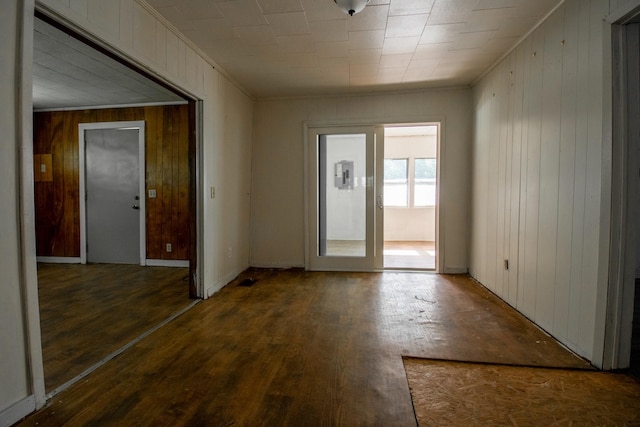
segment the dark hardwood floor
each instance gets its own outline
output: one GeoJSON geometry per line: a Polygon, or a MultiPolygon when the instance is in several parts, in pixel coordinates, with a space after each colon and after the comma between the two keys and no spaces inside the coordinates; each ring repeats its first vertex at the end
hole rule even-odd
{"type": "Polygon", "coordinates": [[[39,263],[38,270],[40,314],[46,390],[50,392],[63,384],[189,304],[187,275],[188,268],[144,267],[136,265],[94,264],[47,264],[39,263]]]}
{"type": "Polygon", "coordinates": [[[19,424],[25,426],[143,425],[149,426],[415,426],[416,421],[401,355],[409,356],[541,366],[588,368],[589,364],[569,352],[467,276],[448,276],[424,273],[312,273],[299,270],[249,270],[238,281],[248,276],[258,280],[250,287],[231,284],[143,340],[72,387],[54,397],[46,407],[19,424]]]}

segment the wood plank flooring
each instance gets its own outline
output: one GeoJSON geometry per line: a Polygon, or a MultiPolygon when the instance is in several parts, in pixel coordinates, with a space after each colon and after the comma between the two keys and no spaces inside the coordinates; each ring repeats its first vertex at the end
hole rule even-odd
{"type": "Polygon", "coordinates": [[[249,270],[238,281],[249,276],[258,280],[251,286],[229,285],[88,376],[84,381],[55,396],[47,406],[22,422],[22,426],[96,425],[187,426],[416,426],[416,421],[401,355],[411,356],[541,366],[588,367],[587,363],[568,351],[467,276],[444,276],[426,273],[342,273],[265,270],[249,270]]]}
{"type": "Polygon", "coordinates": [[[136,265],[96,264],[47,264],[39,263],[38,269],[40,314],[46,390],[49,392],[72,378],[189,304],[187,275],[188,268],[144,267],[136,265]]]}

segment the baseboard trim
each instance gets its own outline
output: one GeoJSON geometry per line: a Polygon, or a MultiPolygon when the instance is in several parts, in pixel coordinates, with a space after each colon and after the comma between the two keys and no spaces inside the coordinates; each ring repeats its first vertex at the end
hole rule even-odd
{"type": "Polygon", "coordinates": [[[189,260],[172,260],[150,259],[146,259],[145,262],[147,266],[171,267],[180,267],[182,268],[189,267],[189,260]]]}
{"type": "Polygon", "coordinates": [[[469,273],[469,269],[465,267],[446,267],[445,265],[443,273],[446,274],[467,274],[469,273]]]}
{"type": "Polygon", "coordinates": [[[71,264],[81,264],[81,257],[53,257],[43,256],[39,256],[35,258],[37,262],[48,263],[71,264]]]}
{"type": "Polygon", "coordinates": [[[34,394],[27,397],[15,403],[9,407],[1,411],[0,412],[0,427],[9,427],[22,419],[36,410],[36,403],[34,394]]]}

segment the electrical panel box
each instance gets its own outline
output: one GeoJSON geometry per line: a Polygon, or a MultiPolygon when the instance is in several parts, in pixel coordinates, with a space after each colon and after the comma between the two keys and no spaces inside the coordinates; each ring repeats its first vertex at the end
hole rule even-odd
{"type": "Polygon", "coordinates": [[[352,161],[343,160],[335,164],[335,186],[340,190],[352,190],[354,181],[354,162],[352,161]]]}

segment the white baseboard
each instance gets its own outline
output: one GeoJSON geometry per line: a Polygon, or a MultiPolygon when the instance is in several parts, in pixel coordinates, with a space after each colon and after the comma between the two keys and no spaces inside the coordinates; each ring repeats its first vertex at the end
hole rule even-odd
{"type": "Polygon", "coordinates": [[[444,269],[443,273],[446,274],[468,274],[469,269],[466,267],[444,267],[444,269]]]}
{"type": "Polygon", "coordinates": [[[48,263],[72,264],[80,264],[81,262],[81,258],[79,257],[48,257],[44,256],[42,257],[38,256],[40,257],[36,257],[37,262],[48,263]]]}
{"type": "Polygon", "coordinates": [[[151,266],[174,267],[189,267],[189,260],[172,260],[150,259],[146,259],[145,262],[147,266],[151,266]]]}
{"type": "Polygon", "coordinates": [[[0,427],[9,427],[22,419],[36,410],[36,404],[34,395],[30,395],[24,399],[17,402],[0,412],[0,427]]]}
{"type": "Polygon", "coordinates": [[[294,264],[274,263],[265,262],[267,263],[258,262],[251,262],[251,267],[259,268],[263,268],[270,269],[270,268],[277,269],[301,268],[305,268],[305,264],[300,264],[296,265],[294,264]]]}

